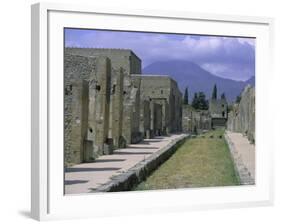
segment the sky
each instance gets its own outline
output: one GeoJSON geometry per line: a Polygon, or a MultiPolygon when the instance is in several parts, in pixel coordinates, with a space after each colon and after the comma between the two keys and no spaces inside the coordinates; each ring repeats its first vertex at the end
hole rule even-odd
{"type": "Polygon", "coordinates": [[[185,60],[193,62],[215,75],[225,78],[244,81],[255,75],[255,38],[249,38],[214,36],[210,36],[187,34],[149,33],[141,32],[110,31],[102,30],[76,29],[71,29],[67,28],[65,31],[65,47],[114,48],[129,49],[133,50],[136,55],[141,58],[143,68],[152,63],[158,61],[181,60],[185,60]]]}

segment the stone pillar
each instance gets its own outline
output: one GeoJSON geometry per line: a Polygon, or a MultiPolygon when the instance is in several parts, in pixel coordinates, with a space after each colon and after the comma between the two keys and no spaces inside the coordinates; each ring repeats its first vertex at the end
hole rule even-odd
{"type": "Polygon", "coordinates": [[[128,74],[124,74],[124,79],[123,98],[123,112],[122,131],[122,136],[124,139],[124,141],[125,145],[130,144],[131,144],[132,129],[131,122],[133,114],[132,107],[130,100],[130,96],[132,85],[130,76],[128,74]]]}
{"type": "Polygon", "coordinates": [[[139,142],[141,139],[141,135],[139,130],[140,108],[140,78],[133,78],[129,75],[125,75],[124,78],[124,99],[123,116],[122,135],[128,144],[135,143],[139,142]]]}
{"type": "Polygon", "coordinates": [[[88,133],[88,141],[92,142],[92,147],[88,143],[88,152],[87,161],[95,159],[97,156],[103,154],[104,146],[106,142],[108,137],[109,121],[109,114],[110,92],[111,71],[111,67],[109,59],[105,57],[98,57],[96,60],[96,67],[95,74],[92,75],[89,86],[89,110],[88,133]]]}
{"type": "Polygon", "coordinates": [[[133,111],[132,128],[132,137],[131,142],[133,143],[137,143],[141,141],[142,139],[142,137],[140,131],[140,87],[141,81],[140,77],[132,77],[132,82],[131,99],[131,103],[133,107],[133,111]]]}
{"type": "Polygon", "coordinates": [[[120,68],[119,70],[115,71],[114,70],[112,74],[111,91],[110,109],[109,130],[109,138],[112,138],[114,148],[118,148],[121,146],[119,141],[121,140],[122,133],[123,113],[123,90],[124,78],[123,69],[120,68]]]}
{"type": "Polygon", "coordinates": [[[174,93],[171,93],[170,100],[170,123],[169,121],[171,129],[171,130],[169,131],[174,132],[176,131],[176,110],[175,97],[174,93]]]}
{"type": "Polygon", "coordinates": [[[149,100],[145,99],[143,100],[141,100],[140,107],[140,132],[142,133],[142,137],[145,138],[150,138],[150,116],[151,118],[150,111],[150,105],[149,100]]]}
{"type": "Polygon", "coordinates": [[[151,99],[150,104],[150,138],[153,138],[155,134],[155,120],[154,122],[155,118],[155,104],[151,99]]]}
{"type": "Polygon", "coordinates": [[[162,105],[156,103],[152,100],[150,103],[151,117],[150,125],[151,133],[151,137],[158,136],[162,134],[161,132],[162,130],[162,105]]]}
{"type": "Polygon", "coordinates": [[[162,134],[163,127],[162,123],[163,119],[161,118],[163,117],[162,110],[162,105],[156,103],[154,107],[155,111],[154,119],[155,123],[155,128],[156,132],[155,132],[157,136],[163,135],[162,134]]]}
{"type": "Polygon", "coordinates": [[[71,125],[70,136],[69,140],[70,142],[69,153],[66,149],[66,161],[70,164],[75,164],[80,163],[84,161],[85,152],[85,148],[84,146],[87,135],[88,115],[88,82],[83,80],[74,82],[71,86],[71,105],[70,103],[71,111],[71,125]]]}

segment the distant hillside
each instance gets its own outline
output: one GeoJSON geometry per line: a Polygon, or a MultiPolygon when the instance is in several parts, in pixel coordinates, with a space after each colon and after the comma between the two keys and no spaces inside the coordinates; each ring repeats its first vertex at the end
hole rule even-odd
{"type": "Polygon", "coordinates": [[[251,78],[244,82],[247,84],[250,84],[251,86],[255,86],[255,78],[253,75],[251,78]]]}
{"type": "Polygon", "coordinates": [[[218,85],[217,86],[218,92],[218,96],[224,92],[228,101],[234,101],[248,83],[253,85],[254,81],[254,77],[245,82],[241,81],[237,81],[223,78],[216,76],[205,70],[196,64],[189,61],[174,60],[172,61],[161,61],[153,63],[149,65],[142,70],[143,74],[163,74],[170,75],[173,79],[177,81],[179,87],[183,94],[185,87],[188,86],[189,90],[190,101],[193,98],[194,92],[203,91],[206,95],[207,98],[210,98],[214,84],[218,85]]]}

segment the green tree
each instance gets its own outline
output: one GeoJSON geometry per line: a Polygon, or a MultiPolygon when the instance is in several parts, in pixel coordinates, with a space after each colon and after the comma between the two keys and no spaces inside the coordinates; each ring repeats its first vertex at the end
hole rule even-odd
{"type": "Polygon", "coordinates": [[[225,99],[224,100],[226,99],[225,94],[226,93],[222,93],[221,95],[221,99],[225,99]]]}
{"type": "Polygon", "coordinates": [[[199,102],[198,101],[198,97],[197,93],[194,93],[194,95],[192,103],[192,107],[196,109],[198,109],[199,102]]]}
{"type": "Polygon", "coordinates": [[[189,104],[188,93],[188,86],[185,90],[184,99],[184,104],[188,105],[189,104]]]}
{"type": "Polygon", "coordinates": [[[237,96],[236,99],[236,103],[240,103],[241,99],[241,96],[237,96]]]}
{"type": "Polygon", "coordinates": [[[194,109],[203,110],[207,110],[208,108],[208,100],[207,102],[206,97],[204,93],[205,92],[197,92],[199,93],[195,93],[194,96],[192,103],[192,105],[194,109]]]}
{"type": "Polygon", "coordinates": [[[217,90],[216,83],[213,88],[212,97],[212,99],[217,99],[217,90]]]}
{"type": "Polygon", "coordinates": [[[206,97],[204,93],[205,92],[199,92],[198,95],[198,109],[203,110],[207,110],[208,108],[208,103],[206,99],[206,97]]]}

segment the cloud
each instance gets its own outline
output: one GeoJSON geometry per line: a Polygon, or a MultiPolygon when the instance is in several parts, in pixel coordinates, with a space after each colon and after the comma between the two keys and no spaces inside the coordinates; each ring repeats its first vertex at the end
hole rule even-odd
{"type": "Polygon", "coordinates": [[[144,67],[156,61],[175,60],[187,60],[196,63],[216,75],[237,80],[245,80],[255,74],[255,39],[251,38],[220,37],[214,36],[186,35],[165,34],[153,33],[129,32],[100,31],[94,30],[82,30],[68,29],[65,34],[66,46],[79,47],[117,48],[132,49],[142,60],[144,67]]]}

